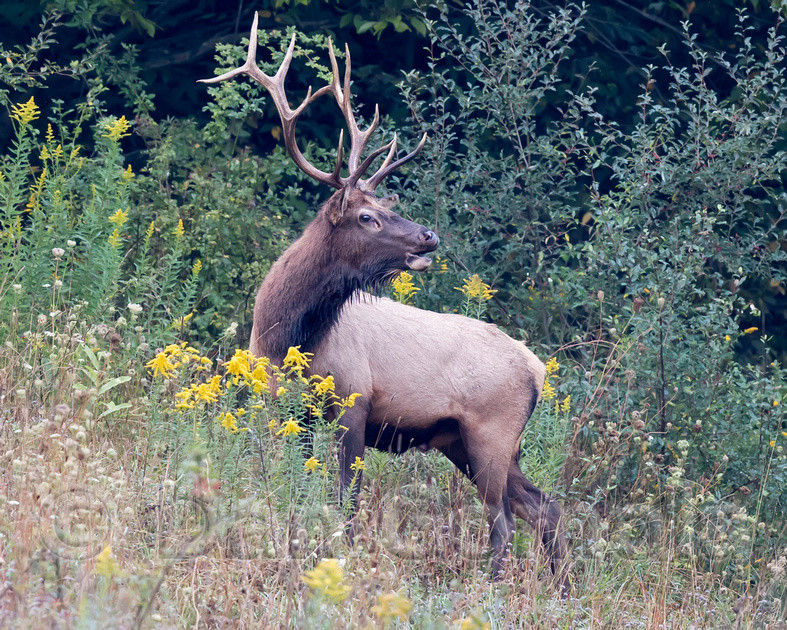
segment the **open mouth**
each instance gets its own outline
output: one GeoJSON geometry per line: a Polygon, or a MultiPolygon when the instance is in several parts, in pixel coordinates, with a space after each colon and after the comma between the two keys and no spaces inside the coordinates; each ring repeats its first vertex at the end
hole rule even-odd
{"type": "Polygon", "coordinates": [[[429,267],[432,261],[432,259],[417,253],[408,253],[405,259],[405,263],[409,269],[416,271],[423,271],[429,267]]]}

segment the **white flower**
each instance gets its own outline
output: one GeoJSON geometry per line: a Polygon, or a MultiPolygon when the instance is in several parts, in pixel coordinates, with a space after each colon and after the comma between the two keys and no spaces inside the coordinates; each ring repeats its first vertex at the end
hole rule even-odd
{"type": "Polygon", "coordinates": [[[43,325],[45,324],[47,320],[47,316],[43,314],[39,314],[37,319],[38,325],[43,325]]]}
{"type": "Polygon", "coordinates": [[[72,248],[76,246],[76,242],[72,240],[68,240],[67,242],[67,246],[70,248],[72,248]]]}
{"type": "Polygon", "coordinates": [[[143,308],[140,304],[134,303],[129,303],[127,306],[128,310],[130,310],[134,315],[138,314],[142,312],[143,308]]]}
{"type": "Polygon", "coordinates": [[[54,259],[59,259],[65,254],[65,250],[61,248],[57,247],[52,249],[52,255],[56,258],[54,259]]]}
{"type": "Polygon", "coordinates": [[[22,290],[22,285],[20,284],[13,284],[12,287],[15,294],[20,294],[22,290]]]}

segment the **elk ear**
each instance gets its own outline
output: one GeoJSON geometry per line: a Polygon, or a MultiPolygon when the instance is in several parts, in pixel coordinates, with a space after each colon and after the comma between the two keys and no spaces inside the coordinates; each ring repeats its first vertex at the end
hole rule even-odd
{"type": "Polygon", "coordinates": [[[397,194],[393,194],[382,198],[378,199],[378,204],[385,209],[389,210],[395,206],[398,202],[399,198],[397,194]]]}
{"type": "Polygon", "coordinates": [[[348,204],[349,195],[349,191],[346,187],[340,195],[336,195],[332,196],[328,203],[329,204],[326,210],[327,217],[333,226],[337,226],[342,219],[348,204]]]}

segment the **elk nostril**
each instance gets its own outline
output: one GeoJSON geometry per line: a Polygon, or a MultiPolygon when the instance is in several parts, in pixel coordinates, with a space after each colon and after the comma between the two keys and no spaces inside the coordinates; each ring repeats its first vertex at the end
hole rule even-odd
{"type": "Polygon", "coordinates": [[[423,237],[425,242],[427,243],[431,243],[432,242],[436,239],[436,235],[433,231],[429,230],[425,230],[423,233],[423,237]]]}

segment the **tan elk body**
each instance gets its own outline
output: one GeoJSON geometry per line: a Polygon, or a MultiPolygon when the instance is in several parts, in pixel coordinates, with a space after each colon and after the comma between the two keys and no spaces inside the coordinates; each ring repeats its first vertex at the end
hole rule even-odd
{"type": "Polygon", "coordinates": [[[379,197],[373,193],[386,176],[420,152],[426,135],[414,151],[393,162],[397,144],[395,139],[361,159],[367,143],[379,120],[378,111],[366,132],[358,129],[351,106],[349,50],[343,85],[331,46],[332,83],[308,94],[299,107],[290,109],[283,86],[294,50],[294,36],[279,71],[271,78],[260,71],[256,64],[257,18],[255,14],[246,64],[206,82],[216,82],[245,73],[268,89],[280,114],[285,145],[297,165],[310,176],[337,189],[300,236],[273,265],[257,293],[250,350],[279,363],[291,345],[315,354],[310,369],[314,374],[333,375],[338,395],[361,394],[352,408],[346,409],[341,422],[346,428],[340,435],[340,491],[354,500],[362,480],[350,467],[367,446],[398,453],[411,448],[440,450],[474,482],[489,515],[493,571],[502,571],[514,529],[513,514],[533,525],[548,551],[550,563],[565,593],[568,585],[565,564],[566,549],[559,505],[525,478],[519,466],[520,438],[538,400],[545,377],[545,366],[527,347],[491,325],[459,315],[428,312],[364,292],[383,285],[404,270],[424,271],[432,261],[425,255],[438,247],[439,238],[431,231],[392,212],[397,196],[379,197]],[[304,159],[293,133],[298,116],[309,103],[327,93],[333,94],[349,128],[348,176],[342,176],[343,131],[340,135],[336,166],[331,174],[319,170],[304,159]],[[369,178],[361,179],[373,161],[385,152],[384,164],[369,178]]]}

